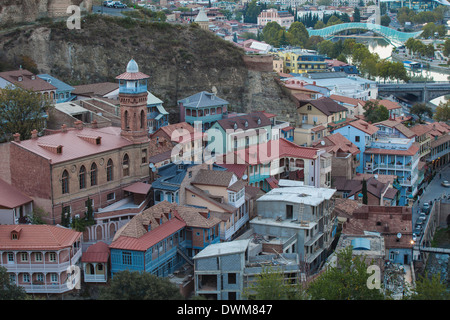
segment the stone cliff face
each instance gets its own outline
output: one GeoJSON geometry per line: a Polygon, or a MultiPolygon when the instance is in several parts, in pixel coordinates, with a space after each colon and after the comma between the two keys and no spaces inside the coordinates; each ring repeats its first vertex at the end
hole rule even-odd
{"type": "Polygon", "coordinates": [[[210,91],[217,90],[217,95],[229,101],[233,110],[240,112],[255,110],[264,110],[280,114],[284,119],[287,114],[293,115],[295,106],[274,80],[275,74],[267,71],[249,70],[243,60],[244,52],[232,44],[221,39],[213,34],[198,27],[164,24],[150,24],[138,23],[129,19],[114,19],[95,15],[83,18],[80,30],[69,30],[63,22],[25,28],[0,35],[0,54],[13,61],[22,55],[27,55],[36,62],[39,72],[51,74],[72,85],[107,81],[116,82],[115,77],[124,72],[128,61],[132,58],[138,62],[141,71],[150,76],[149,90],[163,101],[168,108],[174,107],[178,100],[200,91],[210,91]]]}
{"type": "Polygon", "coordinates": [[[92,0],[2,0],[0,3],[0,24],[6,24],[14,22],[32,22],[39,18],[48,17],[55,17],[68,15],[66,11],[70,5],[77,5],[81,7],[82,11],[92,11],[92,0]]]}

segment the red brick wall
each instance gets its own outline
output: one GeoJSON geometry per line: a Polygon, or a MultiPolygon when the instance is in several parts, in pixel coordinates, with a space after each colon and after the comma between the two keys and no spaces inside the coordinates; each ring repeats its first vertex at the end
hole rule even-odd
{"type": "Polygon", "coordinates": [[[51,173],[50,164],[48,160],[26,150],[11,142],[10,151],[11,185],[13,185],[26,194],[33,198],[37,197],[38,198],[51,199],[51,173]]]}

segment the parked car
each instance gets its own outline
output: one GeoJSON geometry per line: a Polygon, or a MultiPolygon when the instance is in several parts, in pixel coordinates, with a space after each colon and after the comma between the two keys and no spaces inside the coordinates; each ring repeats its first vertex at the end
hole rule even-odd
{"type": "Polygon", "coordinates": [[[446,187],[450,187],[450,182],[448,181],[444,181],[440,184],[442,184],[442,186],[446,187]]]}
{"type": "Polygon", "coordinates": [[[127,8],[127,5],[122,3],[119,1],[115,1],[113,5],[114,8],[127,8]]]}
{"type": "Polygon", "coordinates": [[[106,0],[108,1],[103,1],[103,6],[108,7],[112,6],[113,1],[111,0],[106,0]]]}
{"type": "Polygon", "coordinates": [[[424,203],[422,209],[422,210],[425,214],[429,214],[430,208],[431,207],[429,203],[424,203]]]}

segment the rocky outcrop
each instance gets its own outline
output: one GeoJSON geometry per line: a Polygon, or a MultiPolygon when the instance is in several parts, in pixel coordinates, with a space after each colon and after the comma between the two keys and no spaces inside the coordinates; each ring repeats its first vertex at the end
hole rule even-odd
{"type": "Polygon", "coordinates": [[[71,5],[78,5],[84,11],[90,12],[92,9],[92,0],[2,0],[0,3],[0,25],[5,25],[13,23],[33,22],[40,18],[51,17],[57,17],[71,15],[67,13],[67,8],[71,5]]]}
{"type": "Polygon", "coordinates": [[[29,56],[37,65],[40,72],[49,73],[72,85],[109,81],[116,82],[115,77],[123,72],[131,57],[137,61],[142,72],[150,76],[149,89],[162,100],[168,108],[176,106],[177,101],[200,91],[217,91],[217,95],[229,101],[231,109],[240,112],[246,112],[252,110],[265,110],[279,114],[285,119],[295,111],[295,106],[274,80],[275,73],[247,68],[244,58],[244,51],[231,43],[223,40],[212,33],[194,25],[186,26],[163,23],[139,23],[130,19],[120,19],[91,15],[83,18],[80,30],[69,30],[64,22],[19,29],[0,36],[0,54],[13,61],[24,54],[29,56]]]}

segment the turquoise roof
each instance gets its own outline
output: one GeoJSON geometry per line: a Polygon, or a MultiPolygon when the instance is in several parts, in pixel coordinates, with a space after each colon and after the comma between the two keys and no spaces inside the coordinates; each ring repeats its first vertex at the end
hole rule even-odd
{"type": "Polygon", "coordinates": [[[365,238],[356,238],[352,240],[352,244],[353,250],[370,250],[370,240],[365,238]]]}
{"type": "Polygon", "coordinates": [[[127,67],[126,71],[129,73],[135,73],[139,72],[139,68],[135,60],[133,59],[131,59],[128,64],[127,67]]]}

